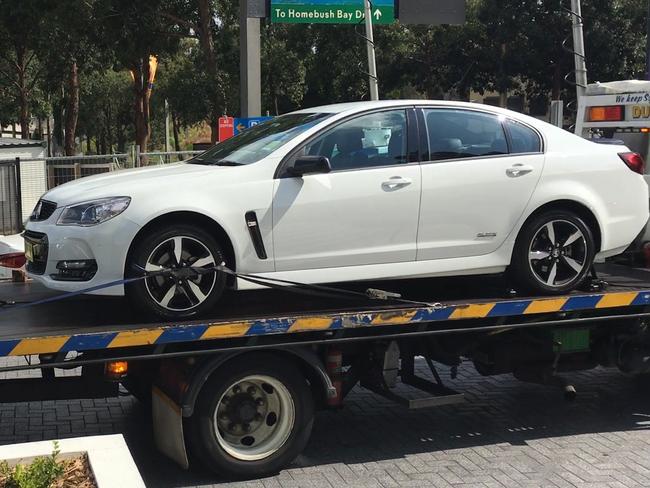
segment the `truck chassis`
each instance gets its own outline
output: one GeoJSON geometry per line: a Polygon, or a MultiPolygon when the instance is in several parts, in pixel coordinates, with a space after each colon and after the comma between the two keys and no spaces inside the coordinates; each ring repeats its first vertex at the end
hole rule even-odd
{"type": "Polygon", "coordinates": [[[602,289],[603,281],[591,281],[591,289],[560,297],[519,297],[499,278],[464,278],[385,283],[381,285],[415,301],[407,302],[306,297],[296,300],[290,289],[242,293],[229,298],[214,319],[175,323],[133,323],[128,305],[123,300],[86,298],[36,305],[31,303],[52,295],[35,284],[0,284],[0,299],[16,301],[0,310],[0,356],[26,356],[26,363],[0,368],[0,372],[39,368],[42,377],[0,380],[0,402],[110,397],[120,394],[121,387],[151,406],[155,441],[160,450],[186,469],[196,458],[218,474],[246,479],[278,471],[300,453],[308,441],[316,410],[341,408],[348,392],[357,384],[412,409],[462,403],[465,397],[440,380],[435,364],[450,366],[453,378],[463,359],[470,360],[481,375],[511,374],[523,381],[557,386],[570,401],[577,392],[561,373],[605,366],[636,374],[649,372],[650,340],[646,324],[650,313],[650,272],[614,265],[599,267],[600,276],[610,284],[602,289]],[[416,375],[414,363],[421,356],[431,372],[429,379],[416,375]],[[78,376],[56,376],[56,369],[78,369],[78,376]],[[394,393],[398,381],[407,386],[408,393],[394,393]]]}

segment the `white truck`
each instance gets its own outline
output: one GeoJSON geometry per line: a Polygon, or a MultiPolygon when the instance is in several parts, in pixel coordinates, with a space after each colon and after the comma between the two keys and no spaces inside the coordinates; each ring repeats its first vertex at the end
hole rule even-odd
{"type": "MultiPolygon", "coordinates": [[[[575,132],[579,136],[602,143],[622,143],[635,152],[639,153],[645,161],[649,161],[650,153],[650,81],[634,80],[625,80],[603,83],[595,83],[587,85],[584,95],[578,98],[575,132]]],[[[636,249],[647,248],[644,244],[650,242],[650,224],[643,235],[636,242],[636,249]]],[[[646,182],[650,183],[650,168],[647,164],[644,171],[646,182]]],[[[638,162],[643,165],[643,160],[638,162]]]]}

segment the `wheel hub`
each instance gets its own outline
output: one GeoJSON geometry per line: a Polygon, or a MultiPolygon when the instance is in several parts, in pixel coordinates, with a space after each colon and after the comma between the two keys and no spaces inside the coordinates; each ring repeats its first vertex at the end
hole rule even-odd
{"type": "Polygon", "coordinates": [[[285,386],[273,378],[261,375],[254,375],[240,380],[226,389],[217,405],[214,417],[215,434],[219,443],[224,450],[234,457],[241,460],[251,460],[262,459],[272,454],[282,446],[289,436],[295,420],[295,411],[292,398],[285,386]]]}
{"type": "Polygon", "coordinates": [[[207,299],[215,286],[217,272],[210,272],[216,265],[216,260],[207,246],[196,238],[188,236],[174,236],[163,241],[152,251],[147,260],[145,267],[145,271],[157,274],[145,280],[145,286],[150,296],[159,306],[171,311],[186,311],[198,307],[207,299]],[[169,273],[160,274],[161,270],[169,273]]]}
{"type": "Polygon", "coordinates": [[[537,230],[530,244],[529,251],[529,266],[535,278],[544,285],[553,288],[561,287],[576,281],[584,273],[587,266],[588,251],[586,238],[581,229],[574,223],[568,220],[562,220],[558,219],[547,222],[537,230]]]}

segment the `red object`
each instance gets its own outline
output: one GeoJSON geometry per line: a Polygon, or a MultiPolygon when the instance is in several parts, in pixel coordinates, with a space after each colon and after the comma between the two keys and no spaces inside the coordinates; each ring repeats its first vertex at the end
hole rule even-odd
{"type": "Polygon", "coordinates": [[[333,407],[339,407],[342,403],[342,352],[337,348],[332,347],[328,349],[326,360],[326,367],[328,375],[336,391],[336,395],[328,398],[327,401],[328,406],[333,407]]]}
{"type": "Polygon", "coordinates": [[[234,133],[234,118],[232,117],[225,116],[218,119],[218,137],[219,143],[231,137],[233,137],[234,133]]]}
{"type": "Polygon", "coordinates": [[[16,269],[22,268],[26,262],[25,254],[21,252],[14,252],[16,253],[11,253],[0,255],[0,266],[16,269]]]}
{"type": "Polygon", "coordinates": [[[640,154],[633,152],[627,152],[625,153],[619,153],[619,156],[631,170],[643,176],[645,167],[645,162],[643,158],[640,154]]]}
{"type": "Polygon", "coordinates": [[[623,106],[602,106],[598,107],[591,107],[589,111],[589,121],[593,122],[606,121],[620,121],[624,120],[624,115],[623,106]]]}
{"type": "Polygon", "coordinates": [[[642,249],[645,263],[645,268],[650,268],[650,242],[645,242],[643,245],[642,249]]]}

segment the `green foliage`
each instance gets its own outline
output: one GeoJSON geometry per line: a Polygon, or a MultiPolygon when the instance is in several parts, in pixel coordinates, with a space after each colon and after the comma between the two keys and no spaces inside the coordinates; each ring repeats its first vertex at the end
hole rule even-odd
{"type": "Polygon", "coordinates": [[[65,467],[65,463],[57,459],[60,453],[58,443],[54,442],[53,453],[49,456],[36,458],[30,465],[17,465],[11,468],[5,460],[0,463],[0,476],[5,478],[4,485],[7,488],[49,488],[52,484],[58,478],[64,474],[65,467]]]}
{"type": "MultiPolygon", "coordinates": [[[[137,71],[152,53],[160,61],[151,100],[152,143],[161,148],[164,130],[164,100],[168,101],[175,126],[182,129],[206,122],[212,124],[220,114],[239,115],[239,2],[223,0],[0,0],[0,124],[19,122],[21,111],[42,117],[53,114],[59,133],[68,91],[67,82],[72,61],[78,66],[81,87],[77,136],[91,137],[96,150],[121,150],[134,140],[134,83],[128,70],[137,71]],[[17,88],[18,74],[14,67],[20,55],[24,65],[21,74],[25,80],[21,89],[17,88]],[[206,6],[210,13],[209,23],[204,22],[206,6]]],[[[381,98],[431,98],[468,99],[470,92],[493,91],[524,95],[533,103],[545,108],[550,97],[572,99],[575,88],[563,78],[573,70],[573,55],[562,46],[566,37],[570,46],[571,18],[566,9],[570,0],[467,0],[467,22],[461,26],[384,25],[374,27],[381,98]]],[[[367,65],[363,26],[337,25],[272,24],[262,21],[262,110],[274,114],[309,106],[368,98],[367,65]]],[[[582,0],[589,80],[605,81],[641,77],[645,68],[646,0],[582,0]]]]}

